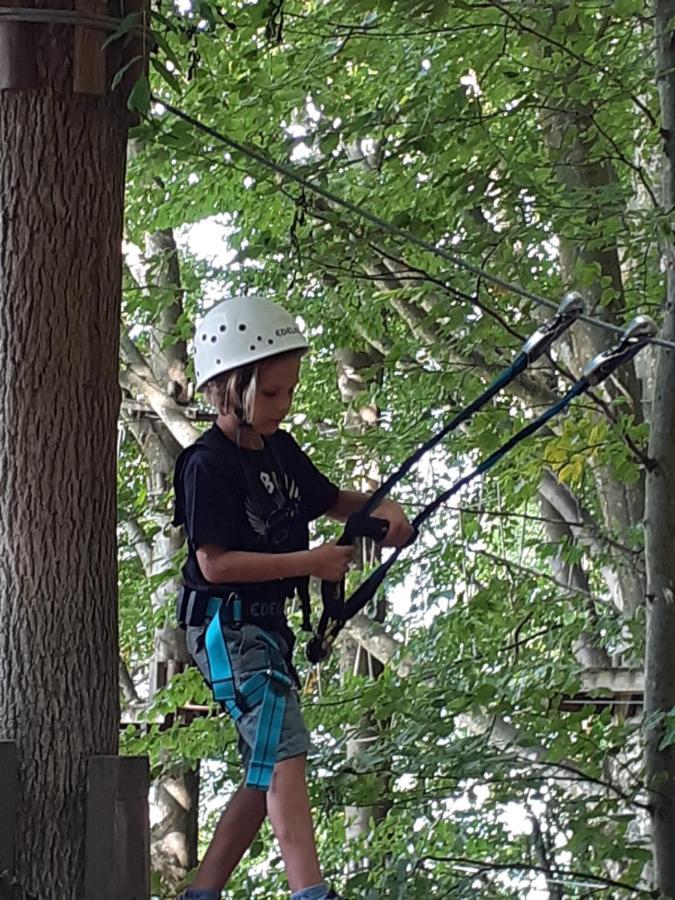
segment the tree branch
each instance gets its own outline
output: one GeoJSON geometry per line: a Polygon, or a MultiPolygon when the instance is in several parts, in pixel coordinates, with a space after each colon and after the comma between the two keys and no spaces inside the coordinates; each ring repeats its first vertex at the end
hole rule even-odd
{"type": "Polygon", "coordinates": [[[153,558],[152,545],[148,540],[142,527],[136,519],[127,519],[122,524],[139,559],[143,568],[145,575],[149,578],[152,574],[153,558]]]}
{"type": "Polygon", "coordinates": [[[127,333],[122,331],[120,345],[123,363],[125,367],[119,376],[123,387],[140,393],[148,404],[166,426],[181,447],[190,446],[202,433],[186,419],[180,406],[159,387],[148,364],[134,342],[127,333]]]}
{"type": "Polygon", "coordinates": [[[134,682],[124,660],[120,656],[119,661],[119,678],[122,691],[126,699],[132,704],[139,704],[142,702],[140,697],[137,692],[134,682]]]}
{"type": "Polygon", "coordinates": [[[432,855],[428,854],[418,859],[416,863],[416,868],[422,867],[426,861],[456,863],[473,867],[479,872],[492,871],[513,871],[541,873],[550,878],[554,877],[564,879],[582,879],[587,882],[608,887],[619,888],[628,892],[646,897],[654,896],[652,892],[645,891],[627,883],[587,873],[555,866],[548,870],[544,867],[527,863],[521,863],[511,862],[503,863],[487,860],[479,860],[462,857],[432,855]]]}
{"type": "MultiPolygon", "coordinates": [[[[515,726],[498,716],[467,715],[462,719],[471,733],[485,736],[489,742],[504,753],[518,747],[518,757],[526,759],[528,763],[542,766],[546,769],[561,769],[577,776],[579,781],[608,789],[621,798],[643,809],[644,805],[632,799],[612,783],[587,774],[572,763],[563,760],[552,763],[545,760],[548,750],[543,746],[532,742],[529,746],[525,746],[521,734],[515,726]]],[[[390,665],[401,678],[408,678],[414,670],[414,661],[410,655],[405,654],[405,645],[392,636],[381,624],[374,623],[362,614],[357,614],[345,625],[345,630],[353,639],[362,644],[367,651],[384,665],[390,665]]]]}

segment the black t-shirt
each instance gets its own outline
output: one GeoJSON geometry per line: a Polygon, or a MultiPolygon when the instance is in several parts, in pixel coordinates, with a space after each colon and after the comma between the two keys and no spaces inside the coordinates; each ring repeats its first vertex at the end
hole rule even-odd
{"type": "MultiPolygon", "coordinates": [[[[259,450],[240,448],[214,425],[178,457],[174,477],[175,503],[174,525],[184,525],[188,540],[188,557],[183,570],[184,584],[191,589],[206,590],[215,595],[219,594],[218,587],[205,581],[197,563],[196,550],[201,545],[214,544],[225,550],[256,552],[290,552],[307,549],[308,545],[308,523],[323,514],[336,502],[339,489],[318,470],[289,433],[279,430],[264,439],[264,447],[259,450]]],[[[292,595],[297,583],[293,580],[242,584],[243,596],[275,597],[292,595]]]]}

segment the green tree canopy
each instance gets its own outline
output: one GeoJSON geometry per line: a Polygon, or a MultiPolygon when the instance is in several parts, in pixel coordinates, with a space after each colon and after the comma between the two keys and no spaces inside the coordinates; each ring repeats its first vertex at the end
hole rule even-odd
{"type": "MultiPolygon", "coordinates": [[[[198,2],[154,11],[155,46],[150,89],[135,92],[148,116],[136,130],[137,149],[129,166],[127,239],[142,248],[146,234],[170,228],[180,234],[183,311],[165,344],[188,340],[193,318],[216,298],[256,290],[277,298],[303,319],[311,342],[291,427],[322,469],[344,483],[365,459],[387,474],[503,368],[548,311],[531,301],[455,265],[277,175],[166,109],[166,103],[395,226],[554,302],[571,287],[583,293],[591,315],[617,326],[645,311],[658,319],[664,298],[660,238],[670,226],[659,202],[659,134],[651,23],[638,0],[531,4],[398,2],[198,2]],[[379,409],[379,429],[349,430],[335,382],[335,354],[345,348],[361,356],[366,386],[355,402],[379,409]],[[207,219],[219,223],[223,252],[205,261],[190,228],[207,219]]],[[[644,866],[650,860],[638,703],[631,690],[612,690],[624,677],[639,683],[644,654],[644,479],[652,381],[652,350],[508,458],[492,475],[440,511],[386,583],[390,609],[377,655],[390,663],[377,681],[325,667],[305,703],[316,740],[314,793],[322,860],[351,897],[525,897],[531,885],[545,886],[551,897],[647,896],[644,866]],[[345,845],[343,806],[370,806],[385,790],[389,812],[359,844],[345,845]],[[378,734],[346,765],[343,742],[366,708],[374,712],[378,734]]],[[[577,376],[584,361],[613,342],[612,332],[578,323],[572,336],[432,455],[433,459],[396,492],[412,512],[551,402],[577,376]]],[[[237,771],[233,732],[213,715],[182,728],[127,734],[128,751],[149,748],[158,773],[206,757],[228,760],[211,785],[220,792],[237,771]]],[[[123,559],[123,651],[129,664],[142,666],[150,631],[132,552],[123,559]]],[[[173,295],[155,282],[151,261],[143,283],[129,277],[125,314],[142,351],[173,295]]],[[[143,497],[136,450],[123,443],[121,518],[168,509],[169,497],[143,497]]],[[[175,678],[156,702],[157,713],[209,699],[194,670],[175,678]]],[[[275,866],[239,872],[232,897],[274,897],[284,889],[275,866]]],[[[360,622],[350,633],[372,650],[372,627],[360,622]]],[[[673,723],[667,718],[663,741],[672,742],[673,723]]],[[[272,859],[261,845],[253,862],[272,859]]]]}

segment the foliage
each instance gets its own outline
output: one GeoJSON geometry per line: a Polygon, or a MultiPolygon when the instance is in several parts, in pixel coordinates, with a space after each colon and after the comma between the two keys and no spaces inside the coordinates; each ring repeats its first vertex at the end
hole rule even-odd
{"type": "MultiPolygon", "coordinates": [[[[639,2],[543,4],[437,3],[402,0],[213,3],[201,0],[178,11],[161,2],[152,15],[158,42],[153,55],[151,116],[135,130],[139,149],[129,164],[127,238],[142,247],[146,233],[169,227],[180,231],[186,314],[172,340],[184,341],[202,301],[247,290],[278,296],[304,320],[313,345],[296,402],[295,433],[322,469],[345,483],[359,460],[374,459],[386,474],[494,377],[545,313],[531,302],[449,264],[289,183],[166,111],[162,99],[413,235],[438,243],[509,280],[554,300],[569,286],[584,291],[597,315],[619,325],[637,312],[656,312],[663,301],[657,236],[666,224],[655,200],[658,139],[649,29],[639,2]],[[383,427],[357,434],[345,428],[333,367],[336,347],[363,352],[375,374],[358,400],[378,405],[383,427]],[[230,257],[203,260],[189,227],[212,217],[219,220],[230,257]]],[[[534,884],[564,882],[567,897],[610,890],[613,897],[639,895],[646,855],[639,726],[622,705],[582,693],[581,642],[638,666],[643,654],[643,613],[625,614],[607,582],[608,569],[620,575],[642,566],[640,502],[647,425],[625,386],[579,404],[554,429],[515,452],[491,478],[432,519],[421,542],[389,580],[389,598],[399,612],[386,623],[414,664],[405,678],[390,666],[376,682],[340,674],[332,663],[321,674],[322,692],[307,697],[306,714],[315,738],[313,791],[322,861],[348,895],[368,897],[524,897],[534,884]],[[539,503],[539,483],[546,469],[574,494],[591,527],[555,539],[539,503]],[[344,805],[376,805],[385,792],[388,816],[345,853],[344,805]],[[376,739],[347,766],[344,741],[368,707],[381,723],[376,739]],[[517,742],[506,749],[493,739],[501,726],[512,728],[517,742]],[[560,581],[575,565],[588,586],[560,581]],[[618,484],[627,516],[611,516],[618,484]]],[[[414,511],[536,413],[608,336],[580,325],[552,368],[547,362],[458,433],[397,494],[414,511]]],[[[128,752],[149,752],[156,771],[180,769],[201,756],[226,760],[212,787],[225,792],[237,776],[232,730],[212,715],[181,727],[125,735],[128,752]]],[[[139,655],[149,652],[139,569],[126,556],[122,565],[123,646],[139,655]]],[[[273,850],[231,883],[232,897],[275,897],[283,887],[273,850]]],[[[162,289],[129,287],[124,314],[145,334],[156,325],[162,289]]],[[[192,672],[170,683],[150,717],[207,696],[192,672]]],[[[124,508],[143,506],[137,463],[130,452],[122,459],[124,508]]]]}

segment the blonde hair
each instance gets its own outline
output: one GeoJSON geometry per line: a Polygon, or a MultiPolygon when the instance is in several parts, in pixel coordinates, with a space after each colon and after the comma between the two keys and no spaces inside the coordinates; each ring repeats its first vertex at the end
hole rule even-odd
{"type": "Polygon", "coordinates": [[[252,417],[260,363],[255,363],[234,369],[213,378],[203,388],[204,398],[223,415],[233,413],[243,422],[250,422],[252,417]]]}
{"type": "Polygon", "coordinates": [[[220,414],[225,415],[232,413],[242,422],[247,423],[252,422],[259,375],[262,367],[268,362],[281,359],[287,356],[302,356],[307,351],[300,349],[278,354],[260,361],[236,368],[214,377],[204,385],[203,392],[205,400],[216,408],[220,414]]]}

